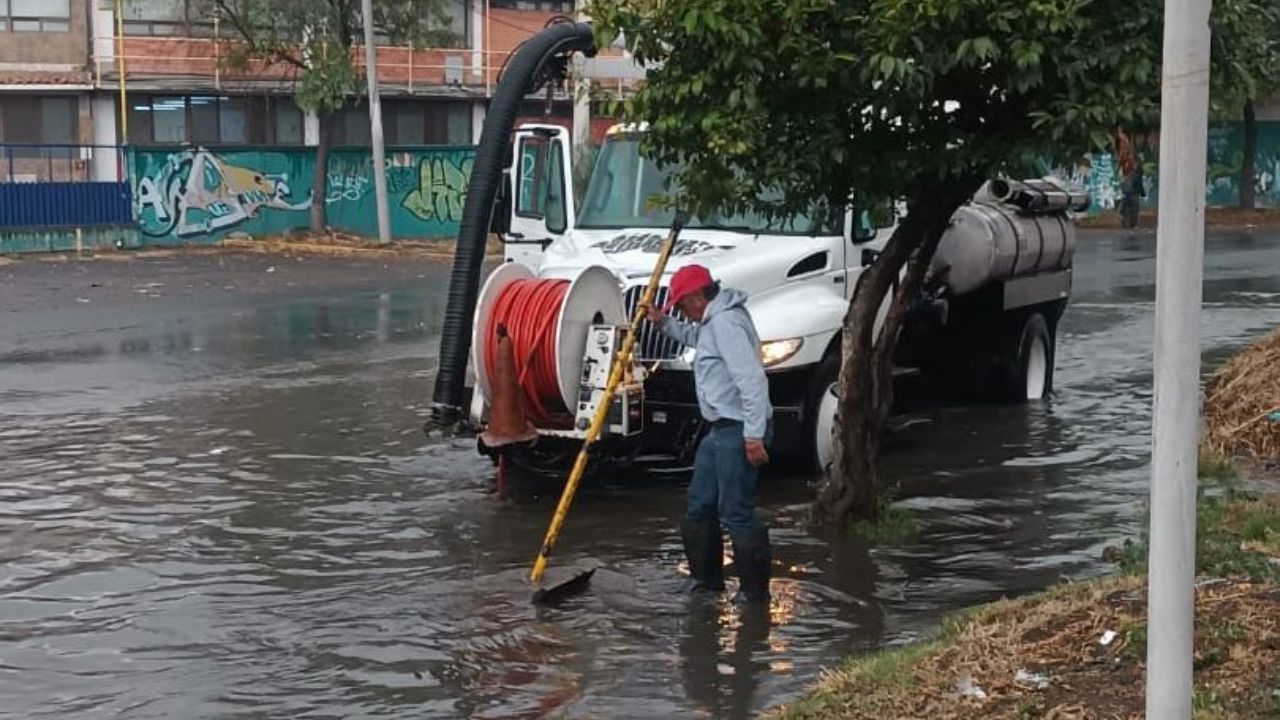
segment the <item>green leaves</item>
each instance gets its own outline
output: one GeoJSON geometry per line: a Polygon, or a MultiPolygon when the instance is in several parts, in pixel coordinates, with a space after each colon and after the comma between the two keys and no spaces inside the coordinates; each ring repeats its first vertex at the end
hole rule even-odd
{"type": "Polygon", "coordinates": [[[1280,3],[1275,0],[1216,0],[1212,11],[1211,66],[1212,101],[1218,114],[1235,118],[1245,103],[1280,89],[1280,3]]]}
{"type": "Polygon", "coordinates": [[[1031,0],[1021,3],[973,0],[617,0],[590,8],[603,36],[623,34],[632,53],[655,64],[646,83],[629,101],[629,120],[651,123],[645,149],[659,161],[684,165],[680,183],[692,204],[754,207],[762,188],[782,188],[785,198],[769,205],[801,208],[817,197],[841,202],[854,191],[868,199],[901,197],[924,179],[950,174],[994,173],[1041,154],[1078,155],[1107,140],[1118,125],[1137,132],[1153,124],[1158,106],[1162,0],[1031,0]]]}
{"type": "Polygon", "coordinates": [[[983,61],[994,60],[998,54],[998,50],[994,41],[990,37],[982,36],[975,38],[963,40],[956,49],[955,58],[961,65],[972,66],[979,64],[983,61]]]}

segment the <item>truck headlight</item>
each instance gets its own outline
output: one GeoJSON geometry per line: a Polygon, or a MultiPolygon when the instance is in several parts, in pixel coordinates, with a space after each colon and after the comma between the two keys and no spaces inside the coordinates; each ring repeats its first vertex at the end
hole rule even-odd
{"type": "Polygon", "coordinates": [[[786,361],[795,355],[801,348],[803,344],[802,338],[772,341],[763,343],[761,347],[761,357],[765,367],[773,367],[786,361]]]}

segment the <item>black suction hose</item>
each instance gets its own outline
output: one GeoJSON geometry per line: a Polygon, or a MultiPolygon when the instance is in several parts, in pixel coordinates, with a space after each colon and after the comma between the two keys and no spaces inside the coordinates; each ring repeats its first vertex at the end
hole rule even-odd
{"type": "Polygon", "coordinates": [[[593,54],[595,49],[591,26],[584,23],[563,22],[550,25],[516,49],[502,72],[484,122],[474,161],[464,206],[448,294],[440,346],[440,358],[432,406],[432,422],[437,426],[452,426],[462,419],[466,372],[474,315],[487,240],[514,122],[523,99],[533,88],[547,62],[565,53],[578,52],[593,54]]]}

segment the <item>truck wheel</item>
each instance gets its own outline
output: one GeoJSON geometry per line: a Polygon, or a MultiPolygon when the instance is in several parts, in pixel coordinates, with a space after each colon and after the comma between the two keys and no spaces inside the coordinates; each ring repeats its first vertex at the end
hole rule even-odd
{"type": "Polygon", "coordinates": [[[1026,316],[1020,327],[1016,322],[1009,338],[1009,346],[998,369],[999,395],[1004,399],[1013,402],[1021,402],[1043,400],[1052,390],[1053,371],[1054,367],[1053,338],[1046,320],[1042,314],[1035,312],[1026,316]]]}
{"type": "Polygon", "coordinates": [[[814,381],[807,396],[804,412],[806,420],[807,450],[806,454],[812,470],[821,473],[825,472],[833,460],[833,445],[832,438],[837,422],[838,396],[838,385],[840,366],[840,358],[838,354],[831,354],[819,364],[814,381]]]}

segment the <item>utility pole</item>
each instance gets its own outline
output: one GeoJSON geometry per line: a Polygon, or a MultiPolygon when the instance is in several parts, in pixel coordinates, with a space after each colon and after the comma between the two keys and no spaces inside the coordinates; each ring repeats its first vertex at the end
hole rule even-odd
{"type": "Polygon", "coordinates": [[[385,150],[383,136],[383,125],[377,79],[377,65],[372,16],[372,0],[362,0],[362,12],[366,61],[366,70],[371,131],[376,208],[380,243],[387,244],[391,239],[385,168],[385,150]]]}
{"type": "Polygon", "coordinates": [[[1148,632],[1146,717],[1163,720],[1190,720],[1192,713],[1197,461],[1200,433],[1200,358],[1207,125],[1210,70],[1210,0],[1165,0],[1165,12],[1161,117],[1154,362],[1153,454],[1150,502],[1151,513],[1148,591],[1148,632]]]}

